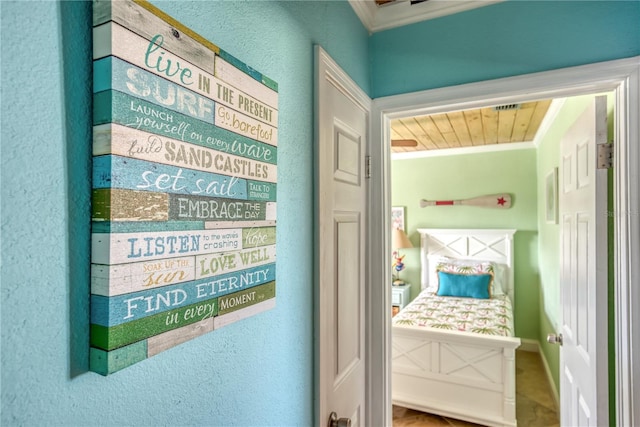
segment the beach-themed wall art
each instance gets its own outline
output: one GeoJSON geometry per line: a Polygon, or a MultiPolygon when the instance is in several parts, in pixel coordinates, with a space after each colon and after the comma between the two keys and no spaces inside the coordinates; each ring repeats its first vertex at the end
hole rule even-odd
{"type": "Polygon", "coordinates": [[[392,214],[391,218],[392,224],[392,229],[396,229],[405,230],[405,206],[392,206],[392,214]]]}
{"type": "Polygon", "coordinates": [[[93,65],[94,69],[92,231],[91,282],[90,369],[105,376],[201,335],[274,307],[276,268],[276,202],[278,119],[278,84],[238,60],[145,1],[99,1],[93,1],[93,65]]]}

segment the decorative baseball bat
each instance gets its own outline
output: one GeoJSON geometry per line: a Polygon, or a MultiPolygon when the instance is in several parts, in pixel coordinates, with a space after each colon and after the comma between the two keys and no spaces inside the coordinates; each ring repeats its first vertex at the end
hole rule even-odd
{"type": "Polygon", "coordinates": [[[511,207],[511,194],[502,193],[500,194],[486,195],[473,198],[458,200],[426,200],[422,199],[420,202],[420,207],[433,206],[456,205],[476,206],[481,207],[506,209],[511,207]]]}

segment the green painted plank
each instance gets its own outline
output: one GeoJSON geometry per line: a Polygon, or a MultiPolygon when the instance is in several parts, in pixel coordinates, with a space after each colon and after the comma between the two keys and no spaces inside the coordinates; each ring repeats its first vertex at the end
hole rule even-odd
{"type": "Polygon", "coordinates": [[[277,197],[277,185],[273,183],[253,181],[254,180],[247,180],[247,196],[248,200],[263,201],[276,201],[277,197]]]}
{"type": "Polygon", "coordinates": [[[230,221],[253,220],[266,220],[267,204],[264,202],[257,202],[241,200],[204,197],[173,194],[169,196],[169,210],[168,217],[173,220],[177,220],[186,221],[190,220],[201,221],[230,221]]]}
{"type": "MultiPolygon", "coordinates": [[[[145,221],[154,222],[173,221],[165,224],[164,229],[173,223],[188,221],[258,221],[275,218],[267,218],[267,211],[273,216],[273,207],[266,202],[262,202],[199,196],[181,195],[113,188],[102,188],[92,190],[92,221],[99,222],[119,221],[124,222],[132,222],[145,221]]],[[[143,231],[134,229],[130,231],[143,231]]]]}
{"type": "Polygon", "coordinates": [[[275,289],[276,291],[275,280],[266,284],[254,287],[249,289],[224,296],[218,299],[218,311],[219,315],[227,314],[237,310],[239,310],[275,297],[275,289]]]}
{"type": "Polygon", "coordinates": [[[213,298],[186,306],[176,310],[172,310],[143,318],[130,322],[111,327],[94,324],[90,325],[90,339],[91,346],[109,351],[183,326],[217,316],[217,298],[213,298]]]}
{"type": "Polygon", "coordinates": [[[242,230],[242,236],[243,248],[250,248],[269,245],[276,243],[276,227],[262,227],[260,228],[246,228],[242,230]]]}
{"type": "Polygon", "coordinates": [[[168,211],[169,207],[168,196],[166,193],[130,190],[113,188],[105,188],[101,189],[93,189],[92,194],[92,221],[164,221],[168,220],[168,211]]]}
{"type": "Polygon", "coordinates": [[[95,348],[90,348],[90,362],[89,369],[93,372],[95,372],[105,376],[111,374],[141,361],[147,359],[147,344],[145,340],[141,342],[110,352],[95,348]]]}

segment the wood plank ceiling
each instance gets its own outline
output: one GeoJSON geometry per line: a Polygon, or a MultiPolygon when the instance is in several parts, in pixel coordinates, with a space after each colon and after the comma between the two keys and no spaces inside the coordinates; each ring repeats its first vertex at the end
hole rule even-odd
{"type": "Polygon", "coordinates": [[[431,150],[533,141],[542,121],[550,106],[551,99],[533,102],[460,111],[392,120],[391,125],[392,152],[405,152],[431,150]],[[417,147],[393,147],[393,140],[417,140],[417,147]]]}

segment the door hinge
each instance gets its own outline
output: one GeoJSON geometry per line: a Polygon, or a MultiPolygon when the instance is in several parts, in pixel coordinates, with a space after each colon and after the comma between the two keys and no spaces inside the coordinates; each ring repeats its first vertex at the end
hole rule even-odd
{"type": "Polygon", "coordinates": [[[611,169],[613,166],[613,154],[614,146],[613,142],[611,143],[601,144],[597,144],[597,169],[611,169]]]}
{"type": "Polygon", "coordinates": [[[370,177],[371,179],[371,157],[372,156],[369,155],[365,156],[365,178],[369,179],[370,177]]]}

